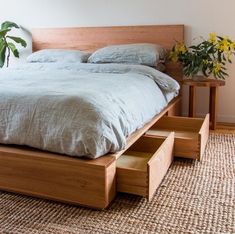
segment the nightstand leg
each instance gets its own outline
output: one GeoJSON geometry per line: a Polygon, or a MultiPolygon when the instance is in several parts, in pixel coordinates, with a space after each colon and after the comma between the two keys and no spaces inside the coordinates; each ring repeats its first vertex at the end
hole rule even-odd
{"type": "Polygon", "coordinates": [[[189,86],[189,117],[195,117],[196,113],[196,90],[194,86],[189,86]]]}
{"type": "Polygon", "coordinates": [[[218,98],[218,87],[211,87],[210,90],[210,98],[209,107],[210,117],[211,125],[211,129],[214,130],[216,129],[217,115],[218,98]]]}

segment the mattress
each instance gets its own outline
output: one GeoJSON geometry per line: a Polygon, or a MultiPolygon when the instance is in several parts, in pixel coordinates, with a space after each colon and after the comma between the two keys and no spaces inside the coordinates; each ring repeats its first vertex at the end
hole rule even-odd
{"type": "Polygon", "coordinates": [[[24,145],[40,149],[77,157],[85,156],[91,158],[96,158],[110,152],[116,152],[123,149],[126,144],[126,138],[149,121],[165,107],[171,99],[178,95],[179,89],[179,84],[168,76],[150,67],[141,65],[107,64],[55,63],[27,63],[10,69],[1,69],[0,74],[0,144],[9,144],[24,145]]]}

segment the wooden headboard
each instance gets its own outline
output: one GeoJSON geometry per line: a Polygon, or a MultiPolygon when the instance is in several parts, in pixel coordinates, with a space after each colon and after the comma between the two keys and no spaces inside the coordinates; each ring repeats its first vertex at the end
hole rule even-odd
{"type": "MultiPolygon", "coordinates": [[[[184,41],[184,25],[152,25],[150,26],[136,26],[92,27],[68,28],[39,29],[32,29],[32,41],[33,51],[49,48],[77,49],[91,52],[97,49],[108,45],[117,44],[140,43],[152,43],[159,44],[170,50],[176,41],[184,41]]],[[[167,63],[167,73],[177,80],[182,80],[182,69],[178,64],[167,63]]]]}

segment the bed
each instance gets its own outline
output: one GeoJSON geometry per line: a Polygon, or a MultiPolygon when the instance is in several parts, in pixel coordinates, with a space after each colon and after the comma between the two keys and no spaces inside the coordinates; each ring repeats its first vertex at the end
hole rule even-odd
{"type": "MultiPolygon", "coordinates": [[[[17,71],[21,72],[25,70],[31,74],[36,73],[47,82],[47,75],[52,69],[58,71],[57,78],[63,73],[62,81],[66,75],[68,80],[59,84],[53,97],[56,101],[65,95],[62,91],[65,85],[70,94],[79,91],[73,89],[74,82],[69,86],[69,80],[74,79],[74,73],[79,70],[88,79],[93,79],[96,84],[103,82],[100,88],[101,92],[108,93],[107,89],[102,90],[106,82],[110,82],[110,73],[106,80],[103,75],[111,70],[118,70],[112,77],[118,77],[120,84],[122,79],[129,80],[129,85],[139,83],[138,90],[142,87],[143,91],[139,96],[142,97],[148,89],[153,96],[148,100],[148,96],[144,97],[154,107],[154,97],[161,105],[155,105],[154,111],[158,114],[154,116],[150,108],[145,111],[150,115],[143,118],[142,113],[137,112],[138,108],[133,111],[130,119],[124,121],[130,122],[134,118],[137,125],[130,125],[122,131],[118,131],[121,120],[111,128],[115,130],[110,134],[117,133],[113,139],[120,139],[114,144],[109,144],[110,139],[106,134],[105,149],[97,147],[93,150],[85,145],[82,152],[76,152],[77,147],[81,150],[82,146],[60,143],[61,147],[51,147],[52,142],[49,146],[42,136],[37,136],[36,129],[27,129],[27,135],[25,128],[17,129],[18,137],[15,141],[10,133],[14,131],[10,129],[8,136],[0,147],[0,189],[20,193],[101,209],[107,207],[114,198],[117,191],[126,192],[145,196],[150,199],[164,176],[172,160],[173,154],[174,133],[169,134],[165,139],[158,139],[143,136],[151,126],[155,124],[163,115],[178,115],[180,108],[180,97],[175,91],[169,100],[156,87],[152,89],[154,81],[149,79],[145,88],[146,80],[143,84],[143,73],[153,72],[139,66],[111,65],[91,65],[87,66],[79,64],[71,67],[67,64],[52,65],[48,64],[33,64],[17,67],[14,73],[10,74],[8,82],[2,83],[1,91],[10,90],[10,85],[20,80],[27,89],[31,85],[16,75],[17,71]],[[130,151],[135,157],[135,152],[141,151],[145,150],[138,159],[129,155],[123,156],[130,151]],[[93,159],[69,157],[83,154],[92,155],[93,159]],[[123,70],[131,68],[128,78],[123,75],[123,70]],[[95,71],[96,79],[87,75],[95,71]],[[97,76],[97,70],[101,71],[102,78],[97,76]],[[26,143],[35,138],[35,144],[26,143]],[[143,127],[138,119],[142,119],[143,127]],[[45,151],[34,149],[40,148],[45,151]]],[[[114,27],[88,28],[39,29],[32,30],[33,46],[34,51],[47,48],[77,49],[87,51],[93,51],[105,45],[135,43],[153,43],[163,45],[166,49],[170,49],[176,40],[183,41],[183,25],[148,26],[114,27]]],[[[14,109],[21,108],[31,101],[33,106],[40,101],[43,99],[36,99],[34,103],[32,98],[45,92],[38,82],[39,90],[32,90],[32,96],[27,92],[28,100],[24,100],[23,96],[19,93],[18,99],[23,101],[14,109]]],[[[179,81],[182,75],[180,66],[166,63],[167,73],[179,81]]],[[[126,96],[128,91],[125,87],[126,83],[116,88],[116,95],[120,94],[120,99],[122,103],[136,93],[130,93],[126,96]]],[[[103,106],[112,111],[101,112],[107,117],[110,113],[115,114],[115,109],[104,101],[103,106]]],[[[43,112],[60,116],[61,112],[49,113],[55,104],[55,101],[43,112]]],[[[99,106],[102,101],[96,93],[92,105],[99,106]]],[[[136,104],[131,102],[127,107],[121,106],[122,112],[136,104]]],[[[66,140],[71,143],[71,133],[65,132],[66,140]]],[[[17,121],[23,119],[23,122],[27,122],[27,118],[17,117],[17,120],[12,120],[12,125],[17,121]]],[[[57,134],[52,130],[57,128],[48,124],[51,128],[47,133],[57,134]]],[[[98,135],[94,135],[93,141],[103,136],[103,131],[98,135]]],[[[137,102],[145,108],[147,102],[141,103],[141,97],[137,102]]],[[[70,124],[71,128],[81,128],[83,124],[77,126],[70,124]]],[[[74,98],[69,98],[69,106],[74,102],[74,98]]],[[[64,109],[65,114],[72,114],[69,109],[64,109]]],[[[1,106],[2,110],[6,107],[3,100],[1,106]]],[[[51,98],[43,100],[50,103],[51,98]]],[[[17,89],[10,92],[18,93],[17,89]]],[[[93,85],[87,89],[94,89],[93,85]]],[[[68,98],[61,101],[68,102],[68,98]]],[[[79,114],[74,116],[79,119],[79,114]]],[[[79,87],[85,84],[79,83],[79,87]]],[[[32,82],[37,82],[36,78],[32,82]]],[[[89,92],[87,98],[91,96],[89,92]]],[[[112,118],[117,119],[117,115],[112,118]]],[[[113,86],[117,86],[117,82],[113,86]]]]}

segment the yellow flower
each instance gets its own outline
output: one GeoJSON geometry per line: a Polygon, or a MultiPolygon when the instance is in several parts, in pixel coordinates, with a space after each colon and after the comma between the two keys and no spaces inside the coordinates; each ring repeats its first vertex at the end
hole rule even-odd
{"type": "Polygon", "coordinates": [[[216,44],[217,40],[217,37],[215,33],[210,33],[209,40],[210,43],[215,44],[216,44]]]}
{"type": "Polygon", "coordinates": [[[231,44],[228,38],[224,38],[224,39],[220,41],[217,48],[221,51],[219,52],[228,52],[230,49],[231,44]]]}
{"type": "Polygon", "coordinates": [[[174,49],[177,54],[180,53],[184,54],[185,53],[187,52],[187,49],[185,45],[184,44],[184,43],[177,42],[174,49]]]}
{"type": "Polygon", "coordinates": [[[177,52],[171,51],[170,53],[170,57],[171,61],[176,62],[178,61],[178,53],[177,52]]]}
{"type": "Polygon", "coordinates": [[[181,45],[180,50],[181,53],[184,54],[187,52],[187,49],[185,45],[181,45]]]}
{"type": "Polygon", "coordinates": [[[234,51],[235,49],[235,41],[233,41],[231,45],[231,47],[234,51]]]}
{"type": "Polygon", "coordinates": [[[206,65],[210,62],[206,59],[203,59],[203,63],[206,65]]]}
{"type": "Polygon", "coordinates": [[[215,62],[213,65],[213,73],[218,74],[221,70],[222,67],[220,63],[219,62],[215,62]]]}

